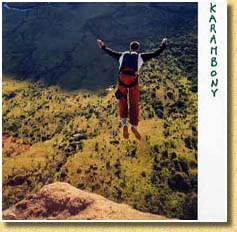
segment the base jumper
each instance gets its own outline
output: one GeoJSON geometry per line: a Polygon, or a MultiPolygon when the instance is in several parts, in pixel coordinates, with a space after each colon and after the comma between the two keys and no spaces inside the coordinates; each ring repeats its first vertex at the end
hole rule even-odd
{"type": "Polygon", "coordinates": [[[161,47],[153,52],[143,53],[138,53],[140,46],[139,42],[135,41],[131,42],[129,51],[122,52],[118,52],[106,47],[102,40],[97,39],[97,43],[100,48],[109,55],[119,61],[119,72],[118,89],[116,93],[115,92],[116,97],[119,101],[119,110],[121,121],[122,119],[123,137],[127,140],[129,137],[127,122],[126,123],[128,116],[130,121],[131,126],[131,130],[134,134],[137,139],[141,141],[141,135],[138,130],[139,112],[139,97],[140,99],[139,90],[139,86],[138,77],[139,71],[143,63],[159,55],[166,47],[167,40],[168,39],[164,38],[161,43],[161,47]],[[129,100],[129,109],[128,106],[128,98],[129,100]]]}

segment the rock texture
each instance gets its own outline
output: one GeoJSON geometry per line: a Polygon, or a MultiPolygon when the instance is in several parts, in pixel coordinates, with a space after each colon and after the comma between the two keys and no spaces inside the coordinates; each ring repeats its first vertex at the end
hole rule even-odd
{"type": "Polygon", "coordinates": [[[128,205],[115,203],[103,197],[96,194],[86,192],[78,189],[66,183],[61,182],[57,182],[45,186],[35,194],[21,201],[14,206],[4,211],[3,212],[3,219],[6,220],[171,220],[165,217],[148,213],[144,213],[133,209],[128,205]]]}

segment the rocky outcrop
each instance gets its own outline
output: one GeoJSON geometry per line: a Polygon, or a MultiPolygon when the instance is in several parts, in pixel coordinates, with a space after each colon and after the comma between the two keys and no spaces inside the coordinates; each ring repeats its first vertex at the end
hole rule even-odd
{"type": "Polygon", "coordinates": [[[61,182],[57,182],[45,186],[35,194],[28,197],[3,212],[3,219],[6,220],[171,220],[165,217],[148,213],[144,213],[131,208],[130,206],[113,202],[97,194],[85,192],[74,187],[69,184],[61,182]]]}

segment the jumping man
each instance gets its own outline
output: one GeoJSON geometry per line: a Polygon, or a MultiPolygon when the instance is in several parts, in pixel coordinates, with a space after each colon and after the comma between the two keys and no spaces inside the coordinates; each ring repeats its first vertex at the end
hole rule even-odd
{"type": "Polygon", "coordinates": [[[115,51],[105,46],[101,40],[97,40],[98,46],[103,50],[109,55],[113,57],[119,61],[119,78],[118,89],[115,95],[119,101],[119,109],[120,115],[122,122],[123,132],[123,136],[125,139],[129,139],[128,127],[126,122],[129,115],[131,125],[131,129],[134,134],[139,141],[141,136],[137,128],[139,119],[139,92],[138,73],[143,63],[159,55],[166,47],[167,40],[165,37],[162,41],[160,48],[153,52],[145,53],[138,53],[140,47],[140,43],[136,41],[130,42],[130,51],[120,52],[115,51]],[[129,96],[129,110],[128,107],[127,96],[129,96]]]}

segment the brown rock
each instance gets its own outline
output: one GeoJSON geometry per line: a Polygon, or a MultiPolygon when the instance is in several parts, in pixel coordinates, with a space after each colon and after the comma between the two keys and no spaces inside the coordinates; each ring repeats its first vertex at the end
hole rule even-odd
{"type": "Polygon", "coordinates": [[[45,186],[38,192],[6,210],[3,213],[3,219],[6,220],[169,220],[168,218],[161,216],[148,213],[144,213],[131,208],[130,206],[113,202],[97,194],[85,192],[74,187],[69,184],[60,182],[56,182],[45,186]]]}

